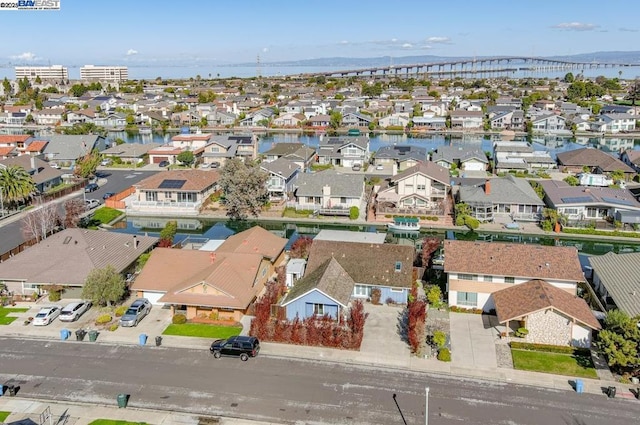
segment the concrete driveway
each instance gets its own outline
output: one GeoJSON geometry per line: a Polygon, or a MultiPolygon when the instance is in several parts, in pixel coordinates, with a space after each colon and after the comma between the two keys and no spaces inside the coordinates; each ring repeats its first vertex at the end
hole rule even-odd
{"type": "Polygon", "coordinates": [[[449,315],[450,321],[450,331],[452,354],[452,365],[466,367],[476,369],[497,369],[497,364],[495,342],[498,336],[498,332],[488,318],[492,316],[476,314],[462,313],[455,313],[451,312],[449,315]]]}
{"type": "Polygon", "coordinates": [[[399,331],[399,325],[404,307],[399,306],[379,305],[375,305],[368,303],[364,303],[365,311],[369,315],[365,323],[363,340],[361,345],[359,358],[374,363],[382,363],[399,366],[408,366],[410,359],[410,352],[408,344],[402,340],[403,338],[399,331]]]}

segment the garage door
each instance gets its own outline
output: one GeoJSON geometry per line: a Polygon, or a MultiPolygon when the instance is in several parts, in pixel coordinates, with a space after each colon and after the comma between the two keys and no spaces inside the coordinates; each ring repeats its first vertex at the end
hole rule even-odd
{"type": "Polygon", "coordinates": [[[163,161],[168,161],[169,159],[168,157],[164,157],[154,156],[153,159],[153,163],[156,164],[157,164],[163,161]]]}
{"type": "Polygon", "coordinates": [[[157,301],[164,295],[164,293],[158,292],[154,292],[144,291],[143,293],[143,297],[148,299],[153,305],[162,305],[164,304],[157,301]]]}

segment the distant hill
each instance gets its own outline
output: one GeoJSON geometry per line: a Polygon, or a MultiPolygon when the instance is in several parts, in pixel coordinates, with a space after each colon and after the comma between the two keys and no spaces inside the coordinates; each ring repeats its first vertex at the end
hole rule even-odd
{"type": "MultiPolygon", "coordinates": [[[[450,57],[430,55],[423,55],[421,56],[412,56],[394,57],[388,56],[365,58],[336,57],[311,59],[291,61],[269,62],[261,63],[261,66],[272,67],[292,67],[296,66],[307,67],[339,67],[345,69],[358,68],[377,67],[393,65],[401,65],[425,63],[444,62],[455,60],[472,59],[472,56],[460,56],[450,57]]],[[[541,56],[544,58],[570,61],[577,62],[599,62],[640,64],[640,51],[612,51],[608,52],[597,52],[558,56],[541,56]]],[[[255,66],[255,63],[243,63],[231,66],[255,66]]],[[[486,58],[490,56],[476,56],[476,59],[486,58]]],[[[507,57],[511,55],[498,55],[490,57],[502,56],[507,57]]]]}

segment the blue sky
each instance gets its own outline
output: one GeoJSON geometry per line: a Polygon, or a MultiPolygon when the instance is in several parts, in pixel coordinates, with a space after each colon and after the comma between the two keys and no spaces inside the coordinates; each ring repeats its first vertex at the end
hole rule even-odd
{"type": "Polygon", "coordinates": [[[535,56],[565,55],[599,51],[625,51],[640,50],[639,1],[611,0],[605,3],[588,0],[528,0],[390,1],[278,0],[212,1],[78,0],[60,0],[60,11],[0,11],[0,65],[31,64],[61,64],[71,66],[89,64],[169,64],[186,61],[221,64],[255,62],[258,55],[263,63],[329,57],[396,57],[416,55],[465,56],[518,55],[535,56]]]}

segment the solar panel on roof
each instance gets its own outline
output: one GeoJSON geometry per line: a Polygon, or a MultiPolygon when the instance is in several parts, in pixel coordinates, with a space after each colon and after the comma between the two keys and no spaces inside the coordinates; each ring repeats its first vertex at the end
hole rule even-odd
{"type": "Polygon", "coordinates": [[[592,198],[587,196],[583,196],[581,197],[571,197],[561,198],[562,202],[567,203],[577,203],[592,202],[592,198]]]}
{"type": "Polygon", "coordinates": [[[624,199],[607,197],[602,197],[602,200],[609,203],[624,205],[633,206],[634,204],[632,201],[624,199]]]}
{"type": "Polygon", "coordinates": [[[164,189],[179,189],[183,187],[183,186],[186,182],[186,180],[178,180],[164,179],[157,188],[164,189]]]}

